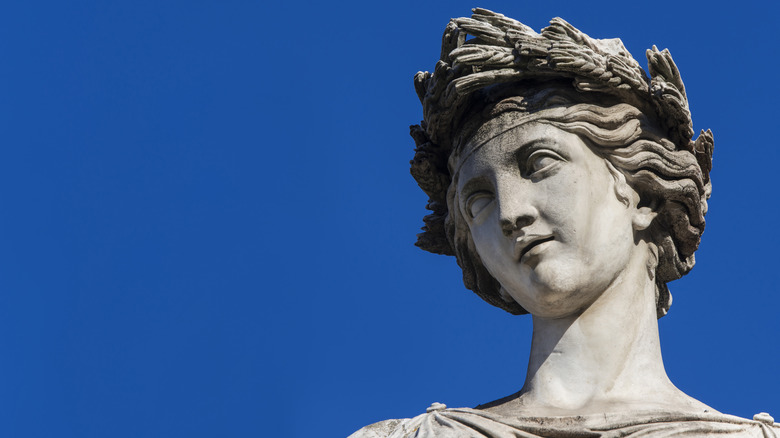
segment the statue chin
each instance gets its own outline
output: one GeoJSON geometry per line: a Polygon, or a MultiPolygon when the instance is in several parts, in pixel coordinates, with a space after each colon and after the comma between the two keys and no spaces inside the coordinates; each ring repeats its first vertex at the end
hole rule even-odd
{"type": "Polygon", "coordinates": [[[444,32],[442,55],[433,73],[417,73],[414,85],[423,105],[424,123],[411,128],[417,146],[411,173],[430,199],[426,226],[417,243],[424,250],[456,257],[466,286],[491,304],[516,314],[529,312],[534,325],[527,375],[518,393],[472,408],[450,408],[437,402],[415,418],[388,420],[359,429],[350,438],[501,437],[642,437],[701,436],[768,437],[780,435],[780,425],[766,412],[747,419],[721,413],[683,393],[668,379],[662,361],[657,321],[672,305],[667,283],[689,273],[705,225],[713,142],[710,130],[695,138],[682,79],[668,51],[648,50],[649,77],[618,39],[594,40],[558,17],[539,34],[519,22],[484,9],[475,9],[472,17],[453,19],[444,32]]]}

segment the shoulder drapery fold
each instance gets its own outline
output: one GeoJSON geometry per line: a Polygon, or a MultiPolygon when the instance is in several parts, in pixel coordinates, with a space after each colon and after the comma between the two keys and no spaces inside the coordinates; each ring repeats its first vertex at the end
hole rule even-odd
{"type": "Polygon", "coordinates": [[[518,418],[502,417],[480,410],[461,408],[436,410],[409,419],[384,421],[366,427],[352,434],[349,438],[580,438],[626,438],[707,437],[715,435],[720,437],[773,438],[780,436],[780,424],[757,421],[716,413],[696,415],[668,413],[663,412],[647,413],[606,414],[595,416],[553,417],[537,418],[532,417],[518,418]]]}

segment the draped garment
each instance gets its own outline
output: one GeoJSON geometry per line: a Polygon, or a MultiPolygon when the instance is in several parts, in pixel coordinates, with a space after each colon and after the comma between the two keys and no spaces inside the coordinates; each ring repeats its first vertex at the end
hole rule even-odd
{"type": "Polygon", "coordinates": [[[564,438],[608,438],[629,437],[633,438],[700,437],[738,437],[775,438],[780,437],[780,423],[775,423],[767,414],[759,414],[752,420],[718,413],[684,414],[669,412],[653,412],[551,417],[512,417],[495,415],[486,411],[466,408],[447,409],[431,407],[427,413],[408,419],[382,421],[365,427],[352,434],[349,438],[564,438]]]}

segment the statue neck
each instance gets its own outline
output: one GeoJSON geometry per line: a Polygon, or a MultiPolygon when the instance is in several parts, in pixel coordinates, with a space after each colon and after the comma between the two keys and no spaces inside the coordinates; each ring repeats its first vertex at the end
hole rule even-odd
{"type": "MultiPolygon", "coordinates": [[[[681,392],[668,379],[662,362],[655,302],[655,284],[646,271],[647,257],[633,257],[633,261],[627,268],[592,305],[577,314],[562,318],[533,317],[533,337],[526,382],[517,400],[523,408],[542,415],[566,415],[570,413],[605,412],[611,411],[610,407],[624,412],[627,405],[641,409],[672,408],[690,409],[692,399],[681,392]]],[[[702,406],[695,405],[694,410],[699,411],[702,406]]],[[[643,241],[640,246],[646,247],[643,241]]]]}

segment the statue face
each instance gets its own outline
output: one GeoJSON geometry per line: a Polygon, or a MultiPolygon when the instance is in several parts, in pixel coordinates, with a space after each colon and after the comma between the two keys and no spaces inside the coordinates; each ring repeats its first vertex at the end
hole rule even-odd
{"type": "Polygon", "coordinates": [[[498,280],[511,297],[532,314],[544,317],[560,317],[573,314],[591,305],[625,269],[637,255],[632,222],[637,214],[636,193],[612,174],[605,160],[594,153],[579,136],[543,123],[533,122],[512,129],[490,140],[460,163],[457,193],[461,213],[467,222],[479,256],[491,275],[498,280]],[[617,184],[631,199],[626,202],[619,200],[616,191],[617,184]]]}

